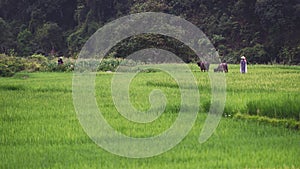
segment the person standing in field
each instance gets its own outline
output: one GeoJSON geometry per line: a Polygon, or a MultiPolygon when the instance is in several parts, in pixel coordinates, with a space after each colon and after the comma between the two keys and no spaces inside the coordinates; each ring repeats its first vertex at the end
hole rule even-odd
{"type": "Polygon", "coordinates": [[[247,73],[247,62],[245,56],[243,56],[241,57],[240,68],[240,72],[244,74],[245,73],[247,73]]]}
{"type": "Polygon", "coordinates": [[[64,62],[63,61],[63,57],[59,57],[58,61],[58,65],[62,65],[64,62]]]}

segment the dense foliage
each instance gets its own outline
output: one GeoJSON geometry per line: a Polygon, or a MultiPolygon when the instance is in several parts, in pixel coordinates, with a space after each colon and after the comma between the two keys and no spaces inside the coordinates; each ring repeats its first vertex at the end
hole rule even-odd
{"type": "MultiPolygon", "coordinates": [[[[15,75],[16,73],[21,72],[69,72],[74,70],[75,59],[69,58],[63,58],[63,64],[58,64],[58,60],[56,58],[46,57],[40,54],[35,54],[30,56],[26,58],[21,57],[9,56],[4,54],[0,54],[0,77],[10,77],[15,75]]],[[[111,55],[110,57],[102,59],[102,62],[88,62],[84,64],[97,64],[97,71],[108,72],[115,72],[118,68],[118,71],[133,71],[136,69],[131,67],[135,66],[145,64],[144,62],[138,62],[129,59],[115,58],[111,55]],[[120,63],[122,65],[119,67],[120,63]]],[[[156,70],[145,70],[149,72],[156,70]]]]}
{"type": "MultiPolygon", "coordinates": [[[[99,28],[108,22],[131,13],[151,11],[159,12],[163,12],[180,16],[198,26],[211,40],[221,55],[225,59],[229,62],[238,62],[240,55],[246,55],[250,63],[273,63],[296,64],[300,63],[300,4],[298,0],[288,0],[284,1],[278,0],[162,0],[158,1],[152,0],[47,0],[30,0],[26,1],[12,0],[0,0],[0,53],[25,57],[29,56],[35,53],[62,55],[75,57],[89,37],[99,28]]],[[[181,56],[184,54],[186,62],[193,61],[195,56],[186,48],[176,48],[177,44],[169,44],[167,37],[161,37],[145,35],[136,40],[133,38],[125,41],[115,48],[116,56],[124,57],[132,52],[145,47],[153,47],[154,42],[160,42],[155,46],[169,46],[165,48],[175,52],[181,56]],[[130,50],[126,50],[127,46],[131,46],[130,50]]]]}
{"type": "Polygon", "coordinates": [[[12,56],[8,56],[3,54],[0,54],[0,77],[10,77],[21,71],[28,72],[44,71],[51,72],[65,72],[72,71],[74,68],[73,64],[74,66],[75,61],[72,59],[65,59],[64,64],[58,65],[56,59],[51,59],[39,54],[35,54],[30,56],[26,58],[12,56]]]}

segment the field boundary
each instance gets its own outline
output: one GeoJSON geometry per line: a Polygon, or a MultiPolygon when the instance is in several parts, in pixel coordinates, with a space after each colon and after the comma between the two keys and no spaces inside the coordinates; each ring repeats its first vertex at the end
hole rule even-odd
{"type": "Polygon", "coordinates": [[[234,119],[238,119],[249,120],[256,121],[260,123],[268,123],[273,125],[274,126],[282,126],[291,129],[299,130],[300,128],[300,122],[293,119],[282,119],[272,118],[264,116],[252,115],[238,113],[233,116],[234,119]]]}

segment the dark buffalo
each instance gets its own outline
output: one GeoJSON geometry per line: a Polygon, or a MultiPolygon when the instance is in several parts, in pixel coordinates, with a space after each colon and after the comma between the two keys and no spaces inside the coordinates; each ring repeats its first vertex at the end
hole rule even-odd
{"type": "Polygon", "coordinates": [[[203,71],[206,72],[204,71],[209,71],[210,63],[205,61],[200,61],[196,63],[198,64],[197,65],[201,68],[200,69],[203,73],[203,71]]]}
{"type": "Polygon", "coordinates": [[[214,69],[214,72],[223,72],[227,73],[228,71],[228,67],[227,63],[223,63],[219,64],[217,68],[214,69]]]}

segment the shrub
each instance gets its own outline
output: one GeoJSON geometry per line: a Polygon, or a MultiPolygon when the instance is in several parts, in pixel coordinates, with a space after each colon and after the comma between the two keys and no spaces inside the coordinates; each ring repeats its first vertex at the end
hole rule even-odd
{"type": "Polygon", "coordinates": [[[98,71],[116,71],[116,70],[120,63],[120,59],[115,59],[111,58],[109,59],[104,59],[101,61],[99,66],[98,67],[98,71]]]}
{"type": "Polygon", "coordinates": [[[25,59],[11,56],[8,56],[4,54],[1,54],[0,57],[0,76],[3,77],[10,77],[14,75],[15,73],[20,71],[25,70],[25,59]]]}
{"type": "MultiPolygon", "coordinates": [[[[97,70],[100,71],[110,71],[114,72],[118,70],[119,71],[127,71],[125,72],[131,71],[135,71],[139,70],[139,68],[135,66],[141,65],[145,64],[144,63],[137,61],[129,59],[113,58],[104,58],[100,63],[97,70]]],[[[150,69],[152,70],[145,70],[145,72],[156,72],[159,70],[150,69]]]]}
{"type": "Polygon", "coordinates": [[[64,59],[64,64],[58,65],[57,60],[55,59],[45,63],[46,65],[45,64],[46,68],[45,71],[56,72],[69,72],[74,70],[74,62],[76,62],[70,59],[64,59]]]}
{"type": "Polygon", "coordinates": [[[16,75],[14,74],[21,71],[32,72],[40,71],[61,72],[66,72],[73,71],[74,67],[74,60],[69,59],[65,59],[63,65],[58,65],[56,59],[52,60],[49,60],[44,56],[40,54],[35,54],[27,58],[16,57],[12,56],[8,56],[4,54],[0,54],[0,76],[3,77],[10,77],[16,75]]]}
{"type": "Polygon", "coordinates": [[[38,54],[34,54],[32,55],[26,59],[26,65],[25,63],[26,69],[26,71],[31,72],[40,71],[44,71],[48,68],[46,66],[48,62],[48,60],[44,55],[38,54]]]}
{"type": "Polygon", "coordinates": [[[147,68],[149,69],[145,69],[141,70],[141,72],[146,73],[152,73],[161,72],[161,70],[159,69],[151,68],[147,68]]]}

